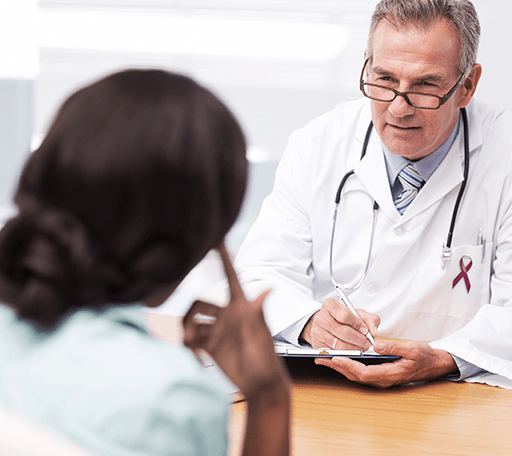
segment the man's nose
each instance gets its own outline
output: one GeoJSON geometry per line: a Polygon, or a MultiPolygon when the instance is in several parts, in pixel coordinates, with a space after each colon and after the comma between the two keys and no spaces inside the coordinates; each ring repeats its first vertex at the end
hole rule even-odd
{"type": "Polygon", "coordinates": [[[414,114],[416,108],[407,103],[406,98],[402,95],[397,95],[395,99],[390,103],[389,110],[392,115],[396,117],[404,117],[409,116],[414,114]]]}

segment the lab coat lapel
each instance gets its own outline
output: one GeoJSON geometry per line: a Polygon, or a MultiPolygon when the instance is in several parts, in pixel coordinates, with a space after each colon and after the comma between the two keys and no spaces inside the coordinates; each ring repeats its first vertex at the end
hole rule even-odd
{"type": "Polygon", "coordinates": [[[458,137],[446,156],[418,194],[406,212],[401,216],[404,222],[414,217],[432,207],[437,208],[444,196],[460,185],[463,179],[464,152],[462,138],[458,137]]]}
{"type": "MultiPolygon", "coordinates": [[[[426,210],[432,208],[432,216],[439,204],[446,195],[461,184],[463,179],[464,157],[464,132],[463,123],[461,119],[458,134],[452,146],[447,155],[427,182],[406,212],[402,215],[402,221],[406,221],[426,210]]],[[[483,136],[480,122],[473,121],[474,115],[471,103],[467,108],[469,131],[469,136],[470,156],[472,151],[481,146],[483,136]]]]}
{"type": "Polygon", "coordinates": [[[381,210],[391,219],[396,222],[400,220],[400,215],[394,205],[392,198],[381,140],[374,129],[372,132],[365,157],[361,160],[355,168],[355,173],[370,194],[378,204],[381,210]]]}

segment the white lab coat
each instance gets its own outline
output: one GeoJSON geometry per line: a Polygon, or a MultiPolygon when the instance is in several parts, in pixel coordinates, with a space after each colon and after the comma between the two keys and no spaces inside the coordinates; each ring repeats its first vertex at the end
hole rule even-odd
{"type": "Polygon", "coordinates": [[[441,248],[447,237],[452,212],[463,176],[463,127],[460,121],[460,130],[450,151],[404,214],[400,216],[393,203],[380,139],[373,129],[365,158],[360,160],[363,140],[371,118],[369,100],[361,99],[338,107],[293,133],[278,168],[274,187],[239,252],[235,264],[244,289],[251,295],[268,288],[274,289],[265,302],[265,316],[272,333],[276,334],[318,309],[324,300],[335,295],[329,272],[329,253],[335,194],[342,176],[355,167],[355,174],[347,182],[338,211],[333,260],[334,278],[343,285],[354,284],[361,276],[369,249],[372,207],[371,196],[379,205],[368,272],[360,288],[347,293],[355,306],[379,315],[382,321],[379,336],[427,341],[491,372],[512,377],[512,114],[499,107],[472,100],[468,108],[470,157],[469,178],[454,229],[451,258],[444,270],[441,266],[441,248]],[[464,277],[452,286],[461,272],[461,258],[470,285],[469,292],[464,277]],[[501,331],[488,331],[492,325],[501,327],[501,331]],[[480,229],[485,241],[478,243],[480,229]]]}

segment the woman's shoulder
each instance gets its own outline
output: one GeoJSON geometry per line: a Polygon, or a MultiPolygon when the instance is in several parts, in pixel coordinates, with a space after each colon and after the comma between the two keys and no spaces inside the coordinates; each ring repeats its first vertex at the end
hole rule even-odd
{"type": "Polygon", "coordinates": [[[157,339],[147,330],[142,306],[137,304],[124,306],[109,306],[99,311],[86,310],[74,313],[59,331],[61,348],[67,351],[68,356],[72,356],[74,351],[76,355],[84,364],[83,369],[90,363],[99,370],[114,377],[124,375],[133,383],[153,384],[164,383],[167,389],[170,383],[180,383],[187,379],[200,384],[204,378],[202,366],[192,352],[181,344],[170,344],[157,339]]]}

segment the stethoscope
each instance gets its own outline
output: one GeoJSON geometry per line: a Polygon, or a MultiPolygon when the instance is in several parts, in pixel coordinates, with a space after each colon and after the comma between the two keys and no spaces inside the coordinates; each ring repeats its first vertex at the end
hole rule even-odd
{"type": "MultiPolygon", "coordinates": [[[[330,244],[330,278],[337,290],[353,291],[358,289],[361,285],[366,277],[370,261],[377,216],[379,205],[369,194],[367,194],[373,203],[372,225],[368,253],[361,277],[356,281],[354,285],[341,285],[334,279],[333,270],[333,249],[338,207],[340,202],[343,189],[347,180],[354,174],[355,170],[353,168],[344,175],[338,187],[336,194],[331,237],[330,244]]],[[[464,160],[463,179],[453,208],[451,220],[446,240],[443,244],[441,254],[441,268],[444,269],[450,259],[453,233],[458,212],[462,197],[464,193],[468,177],[469,169],[469,139],[467,114],[465,108],[461,108],[461,112],[463,124],[464,138],[464,160]]],[[[360,160],[366,155],[368,145],[373,126],[373,122],[371,121],[366,132],[363,144],[360,160]]]]}

